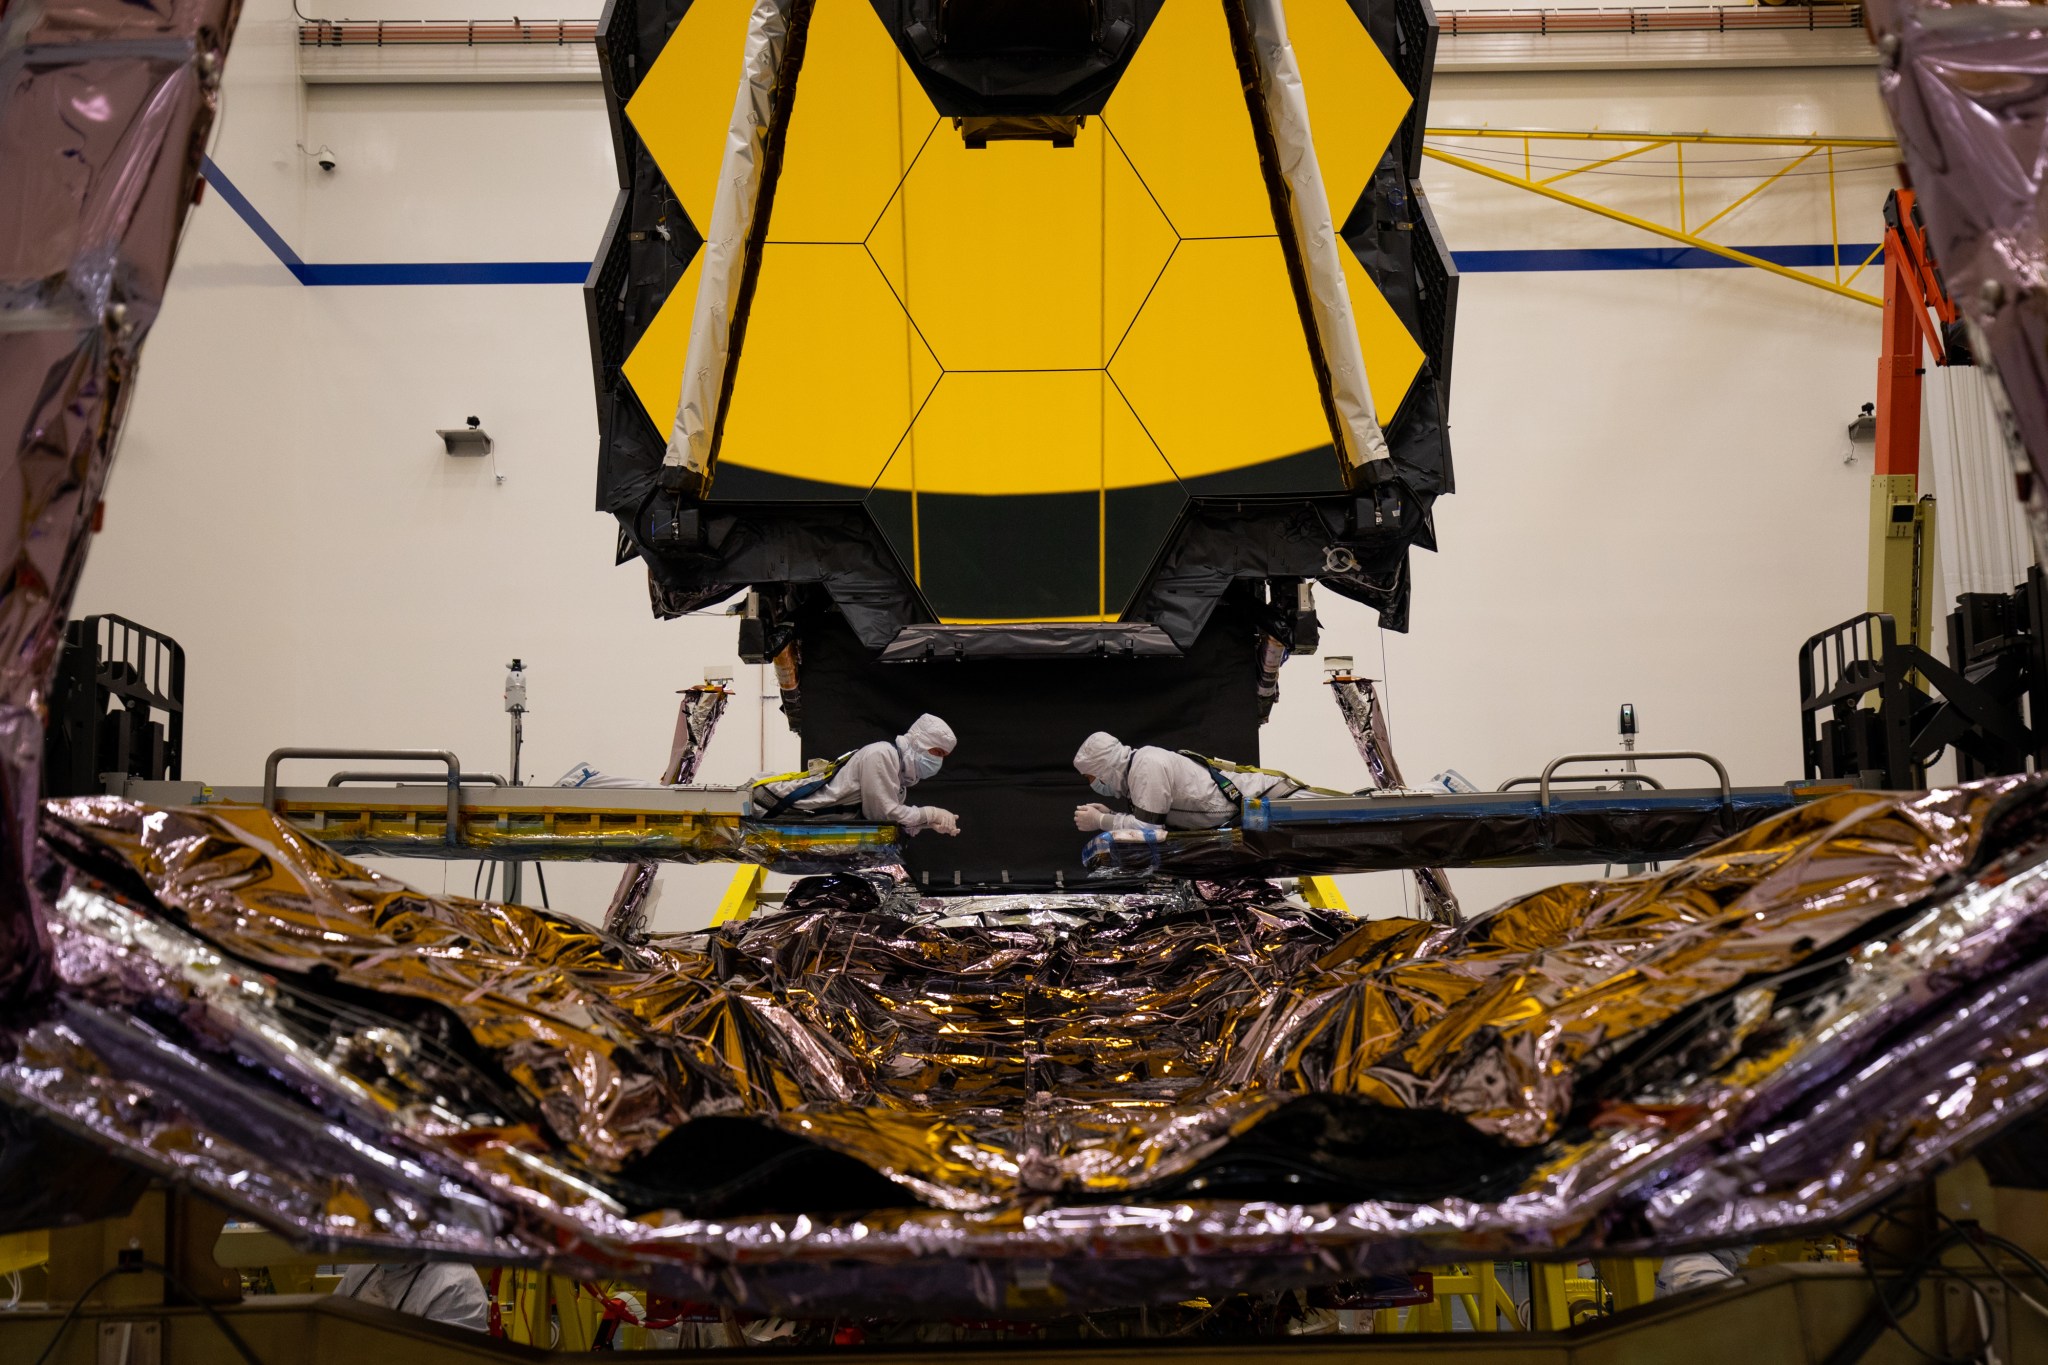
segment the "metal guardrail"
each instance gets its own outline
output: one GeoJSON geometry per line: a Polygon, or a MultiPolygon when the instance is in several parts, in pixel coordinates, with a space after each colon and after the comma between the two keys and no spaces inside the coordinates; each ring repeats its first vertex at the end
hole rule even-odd
{"type": "Polygon", "coordinates": [[[1442,36],[1518,35],[1549,36],[1615,33],[1806,31],[1859,29],[1865,26],[1861,4],[1809,4],[1610,9],[1532,9],[1437,11],[1442,36]]]}
{"type": "Polygon", "coordinates": [[[447,819],[445,842],[452,847],[461,845],[460,793],[463,776],[460,759],[452,751],[414,749],[288,748],[274,749],[266,759],[261,808],[274,813],[279,811],[277,774],[282,761],[305,759],[352,759],[405,762],[440,762],[446,767],[447,819]]]}
{"type": "MultiPolygon", "coordinates": [[[[326,785],[332,788],[353,784],[395,785],[444,780],[433,775],[413,772],[378,770],[347,770],[337,772],[329,777],[326,785]]],[[[460,783],[465,786],[484,786],[502,788],[511,785],[501,774],[481,772],[462,772],[457,775],[460,783]]]]}
{"type": "MultiPolygon", "coordinates": [[[[1637,784],[1652,789],[1663,790],[1665,785],[1647,773],[1600,773],[1555,775],[1550,780],[1554,783],[1566,782],[1601,783],[1612,782],[1637,784]]],[[[1539,775],[1531,774],[1510,779],[1499,786],[1496,792],[1507,792],[1519,786],[1540,785],[1544,779],[1539,775]]]]}
{"type": "MultiPolygon", "coordinates": [[[[1702,751],[1639,751],[1569,754],[1553,759],[1544,769],[1539,779],[1539,808],[1547,813],[1550,806],[1550,791],[1553,775],[1558,768],[1567,764],[1586,762],[1612,762],[1632,760],[1677,760],[1690,759],[1704,762],[1713,768],[1718,777],[1720,794],[1724,805],[1732,801],[1732,784],[1727,770],[1720,760],[1702,751]]],[[[1609,779],[1624,778],[1631,774],[1606,774],[1609,779]]]]}

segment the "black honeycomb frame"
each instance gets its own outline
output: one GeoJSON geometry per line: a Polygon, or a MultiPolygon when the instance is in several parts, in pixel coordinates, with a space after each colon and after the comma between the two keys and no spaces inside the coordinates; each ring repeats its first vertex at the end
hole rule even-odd
{"type": "Polygon", "coordinates": [[[1416,232],[1413,257],[1418,289],[1418,319],[1422,333],[1419,340],[1435,368],[1439,390],[1446,414],[1449,408],[1457,300],[1460,275],[1421,185],[1411,180],[1410,195],[1416,211],[1414,221],[1422,231],[1416,232]]]}
{"type": "Polygon", "coordinates": [[[638,30],[640,21],[639,0],[607,0],[600,17],[596,37],[596,49],[606,100],[607,114],[613,140],[616,167],[622,189],[630,189],[632,164],[639,150],[639,140],[625,114],[625,106],[637,89],[641,73],[638,30]]]}
{"type": "Polygon", "coordinates": [[[702,238],[628,120],[624,108],[693,0],[607,0],[598,24],[596,46],[621,187],[584,288],[585,318],[589,335],[599,430],[599,452],[596,503],[599,510],[615,511],[638,496],[638,488],[660,464],[668,436],[647,413],[623,374],[623,365],[701,247],[702,238]]]}
{"type": "Polygon", "coordinates": [[[1408,178],[1413,181],[1421,176],[1422,144],[1440,27],[1430,0],[1392,0],[1398,31],[1395,50],[1385,54],[1413,98],[1401,129],[1408,178]]]}

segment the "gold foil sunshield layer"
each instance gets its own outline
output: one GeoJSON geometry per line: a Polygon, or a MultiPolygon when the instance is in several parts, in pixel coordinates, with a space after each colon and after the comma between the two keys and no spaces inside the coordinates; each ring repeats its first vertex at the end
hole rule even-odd
{"type": "Polygon", "coordinates": [[[48,884],[64,1006],[0,1071],[10,1105],[50,1116],[298,1235],[517,1260],[547,1256],[725,1299],[794,1311],[885,1291],[933,1306],[1003,1308],[1007,1266],[1086,1255],[1113,1265],[1098,1278],[1059,1269],[1065,1302],[1133,1302],[1211,1282],[1227,1257],[1263,1257],[1276,1282],[1304,1283],[1379,1264],[1495,1249],[1661,1246],[1810,1225],[1854,1211],[2038,1104],[2047,1083],[2028,1061],[2048,1032],[2032,945],[2043,927],[2042,788],[2010,779],[1921,796],[1850,792],[1813,802],[1650,877],[1552,887],[1455,928],[1312,909],[1263,884],[1162,884],[1144,893],[931,900],[876,873],[800,884],[782,912],[637,946],[533,909],[418,894],[336,857],[289,828],[96,798],[51,804],[45,828],[64,865],[48,884]],[[1881,1098],[1901,1092],[1938,1098],[1908,1114],[1881,1098]],[[930,1269],[926,1290],[904,1289],[906,1263],[930,1269]]]}

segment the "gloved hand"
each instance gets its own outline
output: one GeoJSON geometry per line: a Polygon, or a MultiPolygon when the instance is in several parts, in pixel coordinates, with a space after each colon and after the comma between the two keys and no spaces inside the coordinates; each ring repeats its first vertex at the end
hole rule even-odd
{"type": "Polygon", "coordinates": [[[958,818],[954,813],[938,807],[924,807],[919,809],[923,819],[923,829],[947,836],[957,836],[959,832],[958,818]]]}
{"type": "Polygon", "coordinates": [[[1077,830],[1084,832],[1095,832],[1111,829],[1114,813],[1108,807],[1099,803],[1090,803],[1076,807],[1074,814],[1074,820],[1077,830]]]}

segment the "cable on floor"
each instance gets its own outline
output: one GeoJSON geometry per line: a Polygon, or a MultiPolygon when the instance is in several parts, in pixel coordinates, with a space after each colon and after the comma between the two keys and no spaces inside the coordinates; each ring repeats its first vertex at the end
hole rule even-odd
{"type": "Polygon", "coordinates": [[[2044,1285],[2048,1285],[2048,1267],[2019,1244],[1973,1224],[1959,1223],[1940,1213],[1941,1218],[1963,1236],[1964,1243],[2004,1286],[2036,1313],[2048,1319],[2048,1307],[2015,1283],[1983,1248],[1986,1244],[2006,1251],[2020,1261],[2031,1275],[2044,1285]]]}
{"type": "Polygon", "coordinates": [[[186,1282],[161,1264],[141,1259],[114,1266],[104,1271],[92,1281],[67,1310],[49,1341],[32,1365],[46,1365],[81,1309],[101,1285],[119,1274],[149,1272],[162,1276],[166,1284],[204,1312],[246,1365],[262,1365],[261,1361],[215,1307],[195,1293],[186,1282]]]}
{"type": "MultiPolygon", "coordinates": [[[[1988,1347],[1966,1355],[1951,1355],[1925,1347],[1906,1330],[1901,1320],[1919,1304],[1922,1280],[1940,1267],[1940,1257],[1952,1247],[1969,1239],[1963,1229],[1955,1228],[1935,1240],[1888,1283],[1878,1278],[1877,1267],[1867,1259],[1863,1265],[1873,1293],[1873,1303],[1868,1311],[1826,1358],[1823,1365],[1856,1365],[1888,1330],[1931,1365],[1981,1365],[1988,1347]]],[[[1971,1291],[1982,1300],[1982,1290],[1970,1283],[1971,1291]]]]}

